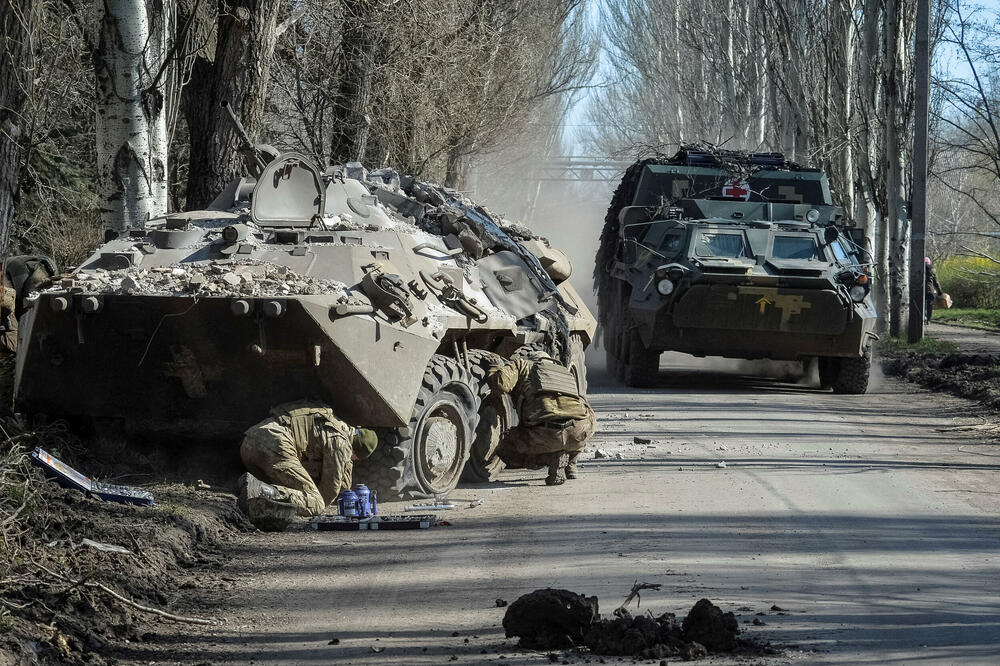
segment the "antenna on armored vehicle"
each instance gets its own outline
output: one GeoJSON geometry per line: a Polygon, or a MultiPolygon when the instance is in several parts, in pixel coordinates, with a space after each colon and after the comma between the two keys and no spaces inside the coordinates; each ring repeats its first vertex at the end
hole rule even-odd
{"type": "Polygon", "coordinates": [[[259,178],[265,167],[279,155],[279,151],[270,145],[264,144],[256,144],[250,137],[228,101],[224,101],[220,104],[227,112],[233,124],[241,144],[239,148],[243,155],[248,174],[255,178],[259,178]]]}

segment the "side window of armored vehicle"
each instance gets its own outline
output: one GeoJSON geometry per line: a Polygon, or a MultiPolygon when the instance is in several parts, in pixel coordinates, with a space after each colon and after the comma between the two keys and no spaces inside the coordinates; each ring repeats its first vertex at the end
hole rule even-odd
{"type": "Polygon", "coordinates": [[[835,257],[840,264],[848,264],[855,263],[851,260],[848,252],[839,239],[830,245],[835,257]]]}
{"type": "Polygon", "coordinates": [[[676,257],[682,249],[684,239],[686,235],[684,229],[667,228],[662,225],[653,225],[650,230],[646,235],[643,242],[644,245],[654,250],[665,259],[671,259],[676,257]]]}
{"type": "Polygon", "coordinates": [[[695,246],[695,255],[701,257],[716,257],[735,258],[746,256],[744,236],[742,232],[702,232],[695,246]]]}
{"type": "Polygon", "coordinates": [[[857,255],[850,246],[840,239],[830,245],[838,261],[842,264],[849,266],[859,266],[861,262],[857,255]]]}
{"type": "Polygon", "coordinates": [[[772,252],[772,257],[779,259],[791,259],[814,260],[819,259],[819,249],[815,238],[811,235],[775,235],[773,239],[772,252]]]}

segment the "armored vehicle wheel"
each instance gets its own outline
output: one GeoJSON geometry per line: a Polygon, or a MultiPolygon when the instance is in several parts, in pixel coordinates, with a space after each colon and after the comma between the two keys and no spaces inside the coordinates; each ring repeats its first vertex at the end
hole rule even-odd
{"type": "Polygon", "coordinates": [[[581,335],[574,333],[570,335],[570,370],[577,380],[577,387],[581,395],[586,395],[587,391],[587,382],[585,356],[585,348],[584,341],[581,335]]]}
{"type": "Polygon", "coordinates": [[[479,418],[480,396],[475,378],[453,359],[436,354],[431,360],[423,378],[409,423],[402,428],[381,430],[379,446],[370,458],[356,466],[355,478],[370,484],[387,496],[430,496],[448,493],[456,487],[469,455],[479,418]]]}
{"type": "Polygon", "coordinates": [[[618,359],[613,352],[607,345],[605,340],[605,352],[606,370],[609,376],[613,378],[617,378],[618,368],[619,363],[618,359]]]}
{"type": "Polygon", "coordinates": [[[818,357],[818,369],[819,385],[821,389],[828,389],[832,387],[836,378],[838,368],[840,359],[833,357],[818,357]]]}
{"type": "Polygon", "coordinates": [[[833,392],[843,394],[862,394],[866,393],[869,381],[872,356],[872,350],[870,345],[860,357],[838,359],[835,379],[832,384],[833,392]]]}
{"type": "Polygon", "coordinates": [[[658,376],[660,352],[646,349],[637,331],[633,329],[630,333],[628,348],[627,364],[625,366],[625,383],[632,387],[650,387],[655,385],[658,376]]]}
{"type": "Polygon", "coordinates": [[[517,418],[510,395],[497,396],[492,394],[485,380],[487,372],[492,364],[504,361],[499,355],[479,350],[469,351],[470,370],[478,382],[482,402],[479,412],[479,422],[476,429],[469,458],[462,474],[463,480],[475,482],[487,482],[495,480],[506,464],[495,454],[504,433],[516,424],[517,418]]]}

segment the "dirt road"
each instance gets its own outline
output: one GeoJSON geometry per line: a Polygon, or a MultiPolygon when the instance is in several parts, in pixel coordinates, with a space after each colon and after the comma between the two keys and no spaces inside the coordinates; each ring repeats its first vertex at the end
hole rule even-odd
{"type": "Polygon", "coordinates": [[[746,634],[796,647],[764,663],[996,663],[1000,650],[1000,447],[982,441],[967,427],[980,422],[971,403],[882,379],[867,397],[843,397],[764,379],[673,368],[665,356],[661,388],[640,391],[594,386],[592,400],[601,420],[595,444],[613,457],[586,461],[581,479],[557,488],[544,487],[541,472],[511,472],[498,485],[462,488],[450,497],[461,508],[438,514],[453,524],[421,532],[343,534],[306,532],[247,536],[223,574],[242,581],[224,596],[196,591],[197,609],[227,618],[223,627],[200,634],[197,629],[169,627],[121,650],[121,659],[142,663],[371,664],[548,664],[547,656],[517,650],[503,635],[497,597],[510,601],[535,588],[553,586],[599,596],[605,614],[619,604],[635,580],[664,584],[662,591],[642,595],[641,610],[684,612],[703,596],[737,613],[746,634]],[[651,444],[634,444],[633,437],[651,438],[651,444]]]}

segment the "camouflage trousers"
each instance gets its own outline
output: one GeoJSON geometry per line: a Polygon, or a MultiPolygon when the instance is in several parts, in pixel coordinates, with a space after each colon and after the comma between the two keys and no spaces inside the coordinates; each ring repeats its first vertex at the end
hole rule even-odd
{"type": "Polygon", "coordinates": [[[577,454],[585,448],[587,442],[596,429],[596,416],[588,405],[586,417],[570,420],[560,427],[553,427],[545,425],[524,426],[520,425],[508,431],[497,449],[497,455],[509,465],[531,469],[549,467],[552,460],[552,454],[567,453],[575,460],[577,454]]]}
{"type": "Polygon", "coordinates": [[[297,514],[305,517],[319,515],[324,512],[326,504],[315,482],[306,470],[301,461],[291,435],[287,428],[270,420],[248,430],[241,445],[240,452],[242,460],[247,470],[259,478],[277,487],[283,499],[295,506],[297,514]]]}

